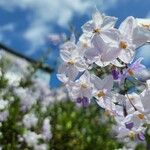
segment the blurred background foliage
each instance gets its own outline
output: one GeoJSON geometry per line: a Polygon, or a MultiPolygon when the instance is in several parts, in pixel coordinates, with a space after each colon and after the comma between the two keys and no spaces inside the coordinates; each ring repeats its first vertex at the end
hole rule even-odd
{"type": "Polygon", "coordinates": [[[64,103],[65,102],[56,103],[53,107],[51,111],[51,115],[52,119],[51,123],[52,127],[53,136],[51,140],[51,144],[52,148],[59,150],[66,150],[64,149],[70,150],[68,149],[79,150],[94,149],[96,150],[103,149],[107,150],[114,149],[121,147],[122,147],[122,144],[117,141],[116,140],[111,133],[112,133],[112,121],[105,118],[103,118],[107,120],[105,122],[101,117],[102,113],[100,110],[95,104],[91,104],[88,108],[79,108],[72,102],[68,100],[64,103]]]}

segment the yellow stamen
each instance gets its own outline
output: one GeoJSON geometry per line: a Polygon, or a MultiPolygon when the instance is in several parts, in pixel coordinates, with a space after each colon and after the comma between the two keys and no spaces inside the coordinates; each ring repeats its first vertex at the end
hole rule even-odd
{"type": "Polygon", "coordinates": [[[135,99],[132,97],[129,99],[132,101],[135,99]]]}
{"type": "Polygon", "coordinates": [[[129,68],[128,72],[130,76],[134,76],[134,72],[130,69],[129,68]]]}
{"type": "Polygon", "coordinates": [[[93,33],[100,33],[100,30],[101,29],[97,28],[93,30],[93,33]]]}
{"type": "Polygon", "coordinates": [[[142,114],[138,114],[138,118],[143,119],[144,119],[144,114],[140,113],[142,114]]]}
{"type": "Polygon", "coordinates": [[[85,42],[82,43],[84,48],[88,48],[88,44],[85,42]]]}
{"type": "Polygon", "coordinates": [[[106,94],[102,91],[99,91],[97,94],[98,97],[101,98],[99,97],[104,97],[105,95],[106,94]]]}
{"type": "Polygon", "coordinates": [[[121,41],[119,45],[120,48],[122,49],[126,49],[127,47],[127,43],[125,41],[121,41]]]}
{"type": "Polygon", "coordinates": [[[149,29],[150,28],[150,24],[141,24],[142,26],[149,29]]]}
{"type": "Polygon", "coordinates": [[[87,84],[83,83],[82,82],[81,87],[85,89],[86,88],[88,87],[87,84]]]}
{"type": "Polygon", "coordinates": [[[129,134],[130,139],[131,138],[135,138],[135,132],[134,131],[130,131],[129,134]]]}
{"type": "Polygon", "coordinates": [[[76,63],[72,60],[71,60],[67,62],[69,65],[74,65],[76,63]]]}

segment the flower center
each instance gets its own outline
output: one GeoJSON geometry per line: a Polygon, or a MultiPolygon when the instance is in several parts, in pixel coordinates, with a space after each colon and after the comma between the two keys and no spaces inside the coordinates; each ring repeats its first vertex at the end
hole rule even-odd
{"type": "Polygon", "coordinates": [[[83,42],[82,44],[83,48],[88,48],[88,46],[87,42],[83,42]]]}
{"type": "Polygon", "coordinates": [[[149,29],[150,28],[150,24],[141,24],[142,26],[149,29]]]}
{"type": "Polygon", "coordinates": [[[142,119],[140,120],[144,119],[144,114],[140,113],[139,115],[138,113],[138,118],[142,119]]]}
{"type": "Polygon", "coordinates": [[[74,65],[75,63],[75,61],[71,60],[70,59],[67,63],[70,65],[74,65]]]}
{"type": "Polygon", "coordinates": [[[119,45],[120,48],[122,49],[126,49],[127,47],[127,43],[125,41],[121,41],[119,45]]]}
{"type": "Polygon", "coordinates": [[[93,33],[100,33],[100,29],[99,28],[95,28],[93,31],[93,33]]]}
{"type": "Polygon", "coordinates": [[[128,72],[130,76],[134,76],[134,72],[130,69],[128,69],[128,72]]]}
{"type": "Polygon", "coordinates": [[[130,131],[129,134],[130,139],[131,138],[135,138],[135,132],[134,131],[130,131]]]}
{"type": "Polygon", "coordinates": [[[81,86],[82,88],[86,89],[88,87],[86,83],[82,83],[81,86]]]}
{"type": "Polygon", "coordinates": [[[105,95],[106,94],[102,91],[99,91],[97,94],[98,97],[101,98],[99,97],[104,97],[105,95]]]}

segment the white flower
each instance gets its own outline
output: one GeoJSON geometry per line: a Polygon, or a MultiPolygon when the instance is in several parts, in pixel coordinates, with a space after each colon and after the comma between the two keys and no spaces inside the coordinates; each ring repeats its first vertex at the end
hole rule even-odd
{"type": "Polygon", "coordinates": [[[72,34],[70,40],[66,42],[60,46],[60,51],[74,51],[77,47],[75,43],[75,36],[76,35],[72,34]]]}
{"type": "Polygon", "coordinates": [[[137,111],[133,112],[135,113],[129,114],[125,117],[121,119],[123,120],[120,120],[119,124],[120,123],[125,124],[128,129],[132,128],[130,129],[134,128],[132,127],[137,128],[142,127],[143,124],[147,122],[146,121],[144,117],[144,114],[141,113],[137,111]]]}
{"type": "Polygon", "coordinates": [[[70,80],[74,80],[77,76],[79,72],[83,72],[88,67],[85,61],[81,56],[78,51],[61,51],[60,54],[61,57],[64,62],[63,65],[62,64],[59,68],[59,72],[61,72],[58,74],[65,74],[67,78],[68,77],[70,80]]]}
{"type": "MultiPolygon", "coordinates": [[[[113,55],[109,55],[109,56],[106,54],[109,50],[110,49],[109,45],[104,42],[103,40],[99,40],[97,46],[98,47],[92,47],[87,49],[84,54],[86,58],[92,62],[92,63],[94,62],[99,66],[105,66],[109,64],[110,62],[111,61],[117,57],[113,57],[113,55]]],[[[111,53],[113,51],[112,49],[111,53]]]]}
{"type": "MultiPolygon", "coordinates": [[[[91,80],[94,85],[93,96],[94,94],[94,96],[97,100],[98,106],[99,104],[102,108],[106,108],[106,106],[110,105],[114,105],[111,102],[111,96],[112,98],[111,91],[111,90],[113,86],[113,78],[110,74],[110,76],[106,76],[104,79],[100,79],[100,78],[94,75],[93,75],[91,80]]],[[[115,106],[110,106],[113,107],[115,106]]]]}
{"type": "Polygon", "coordinates": [[[84,71],[84,75],[83,73],[80,78],[73,84],[72,85],[71,87],[69,86],[67,87],[68,89],[71,88],[70,94],[71,94],[72,98],[76,100],[78,98],[83,98],[85,97],[89,99],[92,97],[92,86],[90,76],[90,74],[87,70],[85,73],[84,71]]]}
{"type": "Polygon", "coordinates": [[[120,59],[125,63],[130,63],[132,60],[135,53],[135,45],[133,43],[133,33],[136,26],[136,22],[134,17],[133,19],[132,15],[131,17],[127,17],[121,24],[119,28],[120,34],[121,32],[120,36],[116,37],[114,42],[112,42],[113,47],[116,47],[115,54],[120,59]]]}
{"type": "Polygon", "coordinates": [[[117,130],[118,132],[118,136],[116,137],[120,138],[131,137],[129,138],[135,139],[136,138],[142,141],[146,140],[145,139],[144,134],[146,128],[143,127],[135,128],[133,126],[132,130],[131,130],[125,127],[127,126],[124,125],[119,125],[117,130]]]}
{"type": "Polygon", "coordinates": [[[113,29],[113,28],[115,24],[117,19],[114,17],[106,16],[102,14],[97,10],[96,10],[92,17],[92,20],[89,21],[82,26],[83,33],[86,34],[87,37],[91,37],[93,42],[95,42],[95,40],[94,36],[97,35],[106,42],[109,42],[109,40],[113,40],[114,35],[113,31],[115,31],[115,29],[113,29]]]}

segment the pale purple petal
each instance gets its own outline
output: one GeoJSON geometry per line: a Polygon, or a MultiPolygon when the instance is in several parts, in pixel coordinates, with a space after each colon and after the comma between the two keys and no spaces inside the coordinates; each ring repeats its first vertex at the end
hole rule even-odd
{"type": "Polygon", "coordinates": [[[96,34],[95,34],[92,39],[91,42],[93,44],[94,48],[95,48],[99,51],[99,55],[100,54],[105,50],[106,44],[103,39],[102,39],[100,35],[96,34]]]}
{"type": "Polygon", "coordinates": [[[95,59],[93,58],[99,55],[99,51],[95,48],[90,48],[86,50],[84,54],[85,58],[86,58],[92,61],[95,59]]]}
{"type": "Polygon", "coordinates": [[[120,34],[119,30],[115,29],[110,29],[108,30],[102,31],[101,33],[101,37],[103,40],[104,41],[107,43],[114,43],[118,42],[120,38],[120,34]]]}
{"type": "Polygon", "coordinates": [[[116,59],[119,55],[121,51],[119,48],[113,47],[107,47],[104,53],[102,54],[101,59],[102,61],[107,62],[108,61],[112,61],[116,59]]]}

